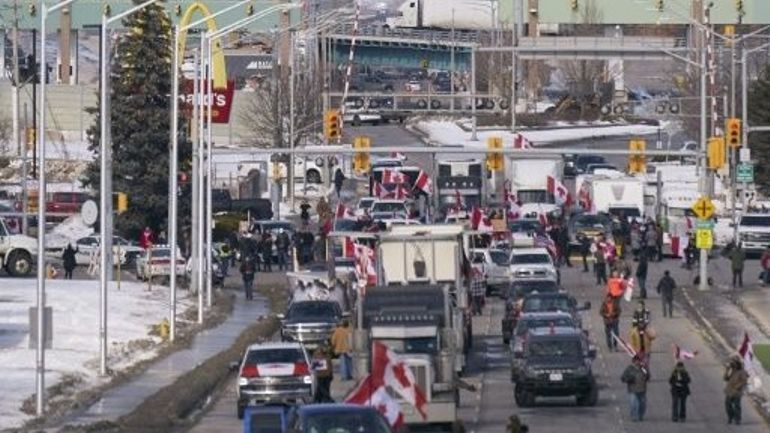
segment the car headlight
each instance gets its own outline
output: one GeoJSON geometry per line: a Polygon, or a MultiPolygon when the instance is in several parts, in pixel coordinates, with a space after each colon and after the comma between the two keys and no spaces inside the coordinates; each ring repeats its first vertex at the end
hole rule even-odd
{"type": "Polygon", "coordinates": [[[248,379],[243,377],[240,377],[238,381],[238,385],[240,386],[244,386],[248,385],[248,379]]]}
{"type": "Polygon", "coordinates": [[[308,375],[303,377],[303,383],[306,384],[312,384],[312,376],[308,375]]]}

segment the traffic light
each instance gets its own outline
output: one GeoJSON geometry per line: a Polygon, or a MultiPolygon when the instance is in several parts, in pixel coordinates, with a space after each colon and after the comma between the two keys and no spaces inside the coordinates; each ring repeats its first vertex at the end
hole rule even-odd
{"type": "Polygon", "coordinates": [[[657,11],[662,12],[664,9],[664,0],[655,0],[656,7],[657,11]]]}
{"type": "Polygon", "coordinates": [[[579,5],[578,0],[570,0],[571,8],[574,11],[578,9],[579,5]]]}
{"type": "Polygon", "coordinates": [[[108,18],[111,14],[111,6],[108,4],[104,4],[103,9],[103,15],[107,16],[108,18]]]}
{"type": "Polygon", "coordinates": [[[741,133],[741,120],[737,118],[728,118],[726,122],[727,140],[727,144],[733,148],[737,148],[741,146],[741,133]]]}
{"type": "MultiPolygon", "coordinates": [[[[361,173],[365,173],[369,172],[370,168],[370,156],[368,152],[356,152],[353,157],[354,171],[361,173]]],[[[366,149],[368,150],[371,146],[371,139],[367,136],[357,136],[354,140],[354,149],[366,149]]]]}
{"type": "Polygon", "coordinates": [[[707,154],[708,160],[708,168],[714,170],[718,170],[724,167],[726,163],[726,146],[724,137],[709,137],[708,142],[707,154]]]}
{"type": "Polygon", "coordinates": [[[36,4],[34,3],[30,3],[28,6],[28,11],[30,16],[36,16],[37,10],[36,4]]]}
{"type": "Polygon", "coordinates": [[[333,139],[337,139],[341,137],[340,118],[340,114],[339,110],[333,109],[329,110],[325,113],[324,124],[324,136],[329,140],[333,139]]]}
{"type": "Polygon", "coordinates": [[[181,4],[177,3],[174,7],[174,12],[176,16],[180,16],[182,13],[182,8],[181,4]]]}
{"type": "Polygon", "coordinates": [[[113,192],[113,211],[118,214],[125,212],[128,208],[128,201],[127,194],[123,192],[113,192]]]}
{"type": "Polygon", "coordinates": [[[34,148],[36,141],[36,129],[33,127],[30,127],[26,128],[26,141],[27,149],[30,150],[34,149],[34,148]]]}
{"type": "Polygon", "coordinates": [[[254,13],[254,8],[253,4],[248,4],[246,8],[246,15],[248,16],[252,16],[254,13]]]}
{"type": "Polygon", "coordinates": [[[736,0],[735,2],[735,6],[738,13],[739,11],[739,14],[743,14],[744,10],[744,4],[743,0],[736,0]]]}
{"type": "Polygon", "coordinates": [[[629,149],[632,153],[629,157],[628,169],[630,173],[646,173],[646,159],[643,154],[644,154],[646,146],[646,141],[642,139],[634,139],[629,141],[629,149]]]}
{"type": "Polygon", "coordinates": [[[490,152],[487,153],[486,160],[486,166],[489,171],[499,171],[503,170],[504,166],[504,157],[502,153],[495,151],[503,148],[502,138],[496,136],[487,138],[487,147],[490,152]]]}

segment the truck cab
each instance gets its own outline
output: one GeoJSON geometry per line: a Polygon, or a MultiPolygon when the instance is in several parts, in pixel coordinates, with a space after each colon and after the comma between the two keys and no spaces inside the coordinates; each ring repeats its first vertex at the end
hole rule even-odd
{"type": "Polygon", "coordinates": [[[770,246],[770,214],[750,213],[741,216],[738,225],[738,239],[742,248],[747,253],[760,253],[770,246]]]}
{"type": "Polygon", "coordinates": [[[14,277],[21,277],[30,275],[33,269],[37,252],[37,240],[29,236],[17,234],[13,234],[8,228],[4,218],[0,218],[0,264],[7,273],[14,277]]]}

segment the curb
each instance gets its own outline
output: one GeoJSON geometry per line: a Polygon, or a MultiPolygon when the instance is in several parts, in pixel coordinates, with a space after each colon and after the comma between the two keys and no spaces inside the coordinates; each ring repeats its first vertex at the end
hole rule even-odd
{"type": "MultiPolygon", "coordinates": [[[[714,341],[725,351],[733,354],[737,350],[731,346],[722,335],[706,317],[704,316],[688,293],[688,288],[683,286],[681,291],[686,301],[697,317],[698,321],[702,323],[707,328],[704,336],[714,341]]],[[[770,401],[767,400],[766,396],[755,393],[747,393],[759,414],[766,424],[770,425],[770,401]]],[[[745,309],[734,300],[733,302],[745,315],[745,309]]],[[[753,316],[747,316],[752,323],[756,324],[753,316]]],[[[760,331],[764,333],[764,330],[759,327],[760,331]]]]}

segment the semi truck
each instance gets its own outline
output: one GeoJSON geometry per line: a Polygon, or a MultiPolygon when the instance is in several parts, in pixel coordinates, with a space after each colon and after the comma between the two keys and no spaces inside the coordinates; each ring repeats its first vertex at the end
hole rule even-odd
{"type": "Polygon", "coordinates": [[[592,178],[588,181],[588,192],[594,212],[601,213],[606,213],[619,216],[622,215],[628,218],[638,218],[642,216],[645,210],[644,199],[644,183],[642,179],[626,176],[620,177],[604,176],[600,175],[592,178]]]}
{"type": "Polygon", "coordinates": [[[453,29],[466,30],[479,30],[490,29],[495,26],[495,19],[497,12],[497,2],[492,2],[485,0],[407,0],[398,7],[396,16],[387,18],[385,28],[416,28],[449,30],[453,29]]]}
{"type": "Polygon", "coordinates": [[[399,354],[411,368],[418,383],[426,394],[427,404],[425,419],[409,403],[401,402],[407,423],[413,425],[442,424],[453,431],[457,428],[459,395],[457,378],[465,366],[465,356],[470,346],[471,324],[468,307],[468,294],[461,270],[465,262],[463,225],[443,225],[395,226],[388,231],[377,236],[378,285],[368,288],[359,308],[354,343],[354,350],[359,374],[365,374],[370,370],[369,359],[372,341],[382,342],[399,354]]]}
{"type": "Polygon", "coordinates": [[[558,180],[563,179],[564,165],[564,161],[560,158],[547,157],[545,158],[531,158],[521,159],[509,157],[509,161],[506,165],[506,180],[510,181],[512,192],[520,202],[524,204],[533,203],[554,203],[554,198],[553,194],[548,192],[547,179],[550,176],[558,180]]]}

